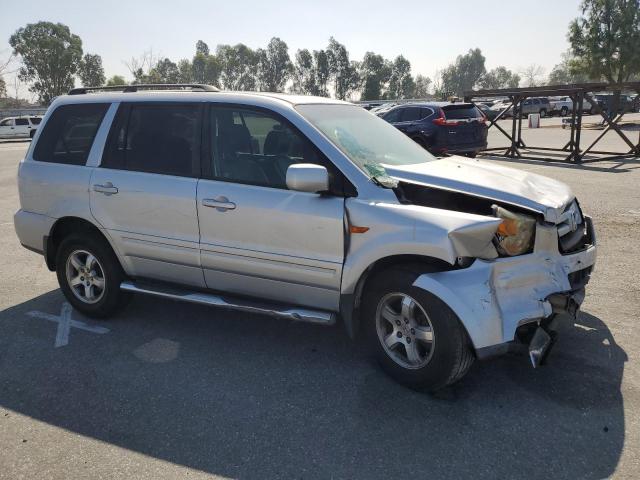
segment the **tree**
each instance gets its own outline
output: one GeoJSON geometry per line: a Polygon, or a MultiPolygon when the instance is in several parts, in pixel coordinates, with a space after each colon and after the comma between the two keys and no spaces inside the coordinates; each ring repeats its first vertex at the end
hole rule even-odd
{"type": "Polygon", "coordinates": [[[337,41],[331,36],[327,50],[328,68],[330,76],[333,80],[334,86],[334,93],[336,98],[343,100],[347,99],[350,94],[359,87],[359,78],[356,65],[349,60],[349,55],[345,46],[337,41]]]}
{"type": "Polygon", "coordinates": [[[210,54],[210,50],[208,46],[204,41],[200,40],[198,40],[196,44],[196,54],[201,54],[205,56],[205,57],[209,55],[210,54]]]}
{"type": "Polygon", "coordinates": [[[458,56],[455,63],[444,69],[441,73],[441,80],[443,92],[447,95],[455,94],[462,96],[464,92],[475,88],[475,87],[486,72],[485,63],[485,58],[479,48],[469,50],[467,54],[458,56]]]}
{"type": "Polygon", "coordinates": [[[290,77],[292,72],[292,64],[289,56],[287,44],[279,38],[273,37],[265,50],[261,49],[256,50],[257,80],[258,88],[262,91],[279,92],[283,91],[286,83],[290,77]]]}
{"type": "Polygon", "coordinates": [[[102,86],[105,82],[105,76],[100,55],[94,54],[85,54],[78,67],[78,75],[83,86],[91,86],[89,87],[102,86]]]}
{"type": "Polygon", "coordinates": [[[74,86],[74,77],[82,58],[82,42],[79,36],[72,34],[67,26],[60,23],[38,22],[19,29],[10,37],[9,42],[15,54],[20,55],[22,63],[18,76],[21,80],[30,82],[30,91],[38,95],[41,102],[47,105],[57,96],[65,93],[74,86]]]}
{"type": "Polygon", "coordinates": [[[216,50],[216,55],[220,64],[221,70],[220,79],[225,89],[230,90],[244,90],[246,91],[255,90],[256,84],[256,66],[257,61],[256,54],[252,49],[243,44],[238,44],[234,46],[226,45],[219,45],[216,50]]]}
{"type": "Polygon", "coordinates": [[[507,69],[503,66],[499,66],[485,73],[481,78],[479,82],[480,87],[486,89],[491,89],[514,88],[518,87],[521,79],[519,75],[507,69]]]}
{"type": "Polygon", "coordinates": [[[7,96],[6,83],[3,77],[0,76],[0,97],[5,97],[7,96]]]}
{"type": "Polygon", "coordinates": [[[366,52],[360,65],[359,72],[363,87],[363,91],[361,96],[361,100],[373,100],[383,98],[383,92],[390,77],[391,73],[391,64],[380,55],[372,52],[366,52]]]}
{"type": "Polygon", "coordinates": [[[176,64],[168,58],[164,58],[156,63],[150,70],[143,83],[179,83],[180,72],[176,64]]]}
{"type": "Polygon", "coordinates": [[[301,49],[296,52],[295,57],[292,74],[293,85],[291,89],[293,93],[308,94],[313,94],[317,90],[315,70],[314,57],[308,49],[301,49]]]}
{"type": "Polygon", "coordinates": [[[579,83],[583,83],[598,79],[590,79],[581,67],[577,65],[580,61],[572,56],[570,51],[569,51],[562,54],[562,59],[560,63],[555,65],[549,75],[548,84],[553,85],[579,83]]]}
{"type": "Polygon", "coordinates": [[[429,96],[430,87],[432,82],[431,79],[420,74],[415,76],[415,88],[413,96],[416,98],[425,98],[429,96]]]}
{"type": "Polygon", "coordinates": [[[583,0],[581,5],[582,15],[570,24],[568,37],[571,47],[572,53],[578,61],[573,64],[574,73],[584,73],[590,78],[603,78],[612,83],[619,83],[627,81],[632,75],[640,73],[640,0],[583,0]]]}
{"type": "Polygon", "coordinates": [[[313,51],[315,75],[315,81],[317,89],[313,94],[318,96],[329,97],[328,88],[328,84],[331,74],[329,64],[329,56],[325,50],[315,50],[313,51]]]}
{"type": "Polygon", "coordinates": [[[411,66],[409,61],[403,56],[399,55],[394,61],[391,68],[387,98],[396,99],[411,98],[414,93],[415,84],[411,75],[411,66]]]}
{"type": "Polygon", "coordinates": [[[536,64],[532,64],[527,67],[521,70],[521,74],[523,78],[524,83],[526,87],[534,87],[539,86],[544,83],[544,77],[545,69],[541,66],[536,64]]]}
{"type": "Polygon", "coordinates": [[[123,77],[119,75],[114,75],[106,81],[106,85],[109,86],[113,86],[126,85],[127,83],[124,77],[123,77]]]}
{"type": "Polygon", "coordinates": [[[194,82],[193,67],[191,62],[187,59],[183,59],[179,61],[177,66],[178,70],[178,83],[190,83],[194,82]]]}

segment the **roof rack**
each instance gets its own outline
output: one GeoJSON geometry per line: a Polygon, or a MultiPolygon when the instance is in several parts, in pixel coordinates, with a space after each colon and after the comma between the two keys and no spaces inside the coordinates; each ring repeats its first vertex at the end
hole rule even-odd
{"type": "Polygon", "coordinates": [[[140,90],[188,90],[195,91],[218,92],[221,90],[213,86],[204,84],[134,84],[132,85],[102,86],[100,87],[80,87],[71,89],[68,93],[68,95],[76,95],[85,94],[93,92],[112,91],[119,91],[125,93],[129,93],[136,92],[140,90]]]}

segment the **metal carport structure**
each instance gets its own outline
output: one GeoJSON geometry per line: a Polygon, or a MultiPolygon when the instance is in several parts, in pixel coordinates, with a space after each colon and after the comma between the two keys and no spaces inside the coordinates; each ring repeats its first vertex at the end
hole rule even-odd
{"type": "MultiPolygon", "coordinates": [[[[554,161],[565,161],[579,163],[628,158],[640,157],[640,137],[636,144],[621,130],[619,123],[625,114],[624,110],[613,115],[602,109],[598,102],[593,96],[593,92],[611,92],[634,91],[640,94],[640,82],[627,82],[619,84],[601,83],[587,83],[518,88],[476,90],[464,92],[464,99],[469,102],[482,98],[506,97],[511,102],[489,124],[489,128],[494,127],[509,139],[511,144],[502,155],[507,157],[554,161]],[[543,146],[528,146],[522,139],[522,108],[518,108],[527,97],[566,96],[572,99],[570,139],[562,148],[543,146]],[[585,99],[595,108],[595,114],[600,114],[606,126],[599,136],[585,150],[581,149],[583,106],[585,99]],[[614,152],[593,149],[609,130],[615,131],[630,148],[626,151],[614,152]],[[562,159],[555,159],[533,154],[522,155],[520,150],[566,152],[566,157],[562,159]],[[510,134],[496,122],[504,117],[510,108],[514,111],[510,134]],[[585,159],[586,154],[591,154],[592,158],[585,159]]],[[[505,147],[494,147],[484,150],[489,151],[505,150],[505,147]]]]}

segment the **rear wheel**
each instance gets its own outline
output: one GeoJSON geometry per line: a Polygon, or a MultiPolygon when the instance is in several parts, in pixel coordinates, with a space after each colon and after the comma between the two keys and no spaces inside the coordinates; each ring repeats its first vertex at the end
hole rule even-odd
{"type": "Polygon", "coordinates": [[[29,134],[29,135],[32,140],[35,134],[35,130],[31,130],[29,134]]]}
{"type": "Polygon", "coordinates": [[[395,268],[379,274],[368,283],[363,306],[363,316],[368,346],[384,371],[401,384],[420,391],[435,391],[455,382],[465,375],[475,358],[465,331],[458,318],[445,303],[432,294],[412,285],[419,273],[405,269],[395,268]]]}
{"type": "Polygon", "coordinates": [[[546,117],[547,113],[547,110],[545,109],[541,109],[539,113],[541,118],[542,118],[546,117]]]}
{"type": "Polygon", "coordinates": [[[563,117],[568,115],[568,107],[564,106],[561,109],[560,113],[563,117]]]}
{"type": "Polygon", "coordinates": [[[113,314],[126,303],[128,295],[120,290],[120,285],[124,278],[124,273],[117,258],[108,243],[98,235],[87,233],[86,235],[78,234],[71,235],[64,239],[59,246],[56,258],[56,272],[60,287],[68,301],[78,310],[89,317],[104,318],[113,314]]]}

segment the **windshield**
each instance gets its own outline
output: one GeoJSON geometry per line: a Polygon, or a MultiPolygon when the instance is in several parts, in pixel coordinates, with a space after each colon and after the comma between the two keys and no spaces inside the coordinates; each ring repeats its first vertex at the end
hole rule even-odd
{"type": "Polygon", "coordinates": [[[377,177],[385,174],[382,165],[403,165],[423,163],[436,159],[431,154],[384,120],[358,106],[348,105],[304,104],[295,108],[316,127],[354,163],[371,177],[377,177]]]}

